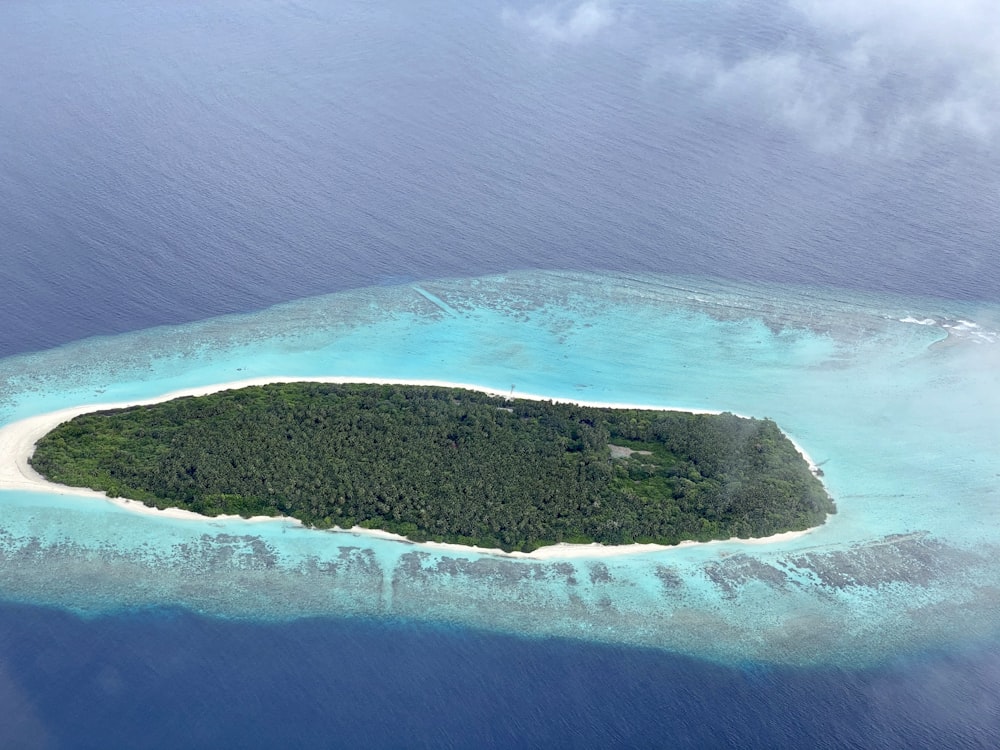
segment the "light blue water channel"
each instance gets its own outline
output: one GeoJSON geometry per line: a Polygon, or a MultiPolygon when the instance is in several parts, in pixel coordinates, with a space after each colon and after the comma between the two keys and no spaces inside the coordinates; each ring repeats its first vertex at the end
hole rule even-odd
{"type": "Polygon", "coordinates": [[[277,618],[334,614],[442,621],[537,636],[556,635],[653,646],[730,662],[745,660],[858,665],[908,651],[993,635],[1000,627],[1000,428],[1000,306],[864,296],[834,290],[725,284],[704,279],[530,272],[472,280],[450,280],[363,290],[301,301],[253,314],[80,342],[47,352],[0,361],[0,423],[74,405],[153,397],[176,389],[252,377],[333,375],[448,380],[562,398],[725,410],[774,419],[821,464],[840,511],[826,525],[797,540],[763,546],[720,543],[610,559],[514,560],[306,529],[287,522],[190,521],[137,515],[101,500],[17,491],[0,492],[0,597],[94,613],[172,604],[226,617],[277,618]]]}

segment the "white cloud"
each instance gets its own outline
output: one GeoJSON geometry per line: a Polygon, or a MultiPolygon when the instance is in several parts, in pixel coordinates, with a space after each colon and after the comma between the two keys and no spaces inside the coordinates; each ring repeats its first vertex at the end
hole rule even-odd
{"type": "Polygon", "coordinates": [[[691,50],[664,54],[655,65],[658,75],[681,76],[711,99],[753,107],[798,132],[820,148],[834,149],[864,141],[888,149],[930,132],[966,135],[986,141],[1000,139],[1000,1],[990,0],[787,0],[799,27],[774,48],[750,50],[727,56],[691,50]]]}
{"type": "Polygon", "coordinates": [[[503,11],[503,20],[510,25],[521,27],[545,42],[554,43],[574,44],[589,40],[618,22],[622,16],[612,3],[603,0],[585,0],[577,4],[571,3],[560,3],[554,6],[537,6],[527,11],[521,12],[508,8],[503,11]]]}

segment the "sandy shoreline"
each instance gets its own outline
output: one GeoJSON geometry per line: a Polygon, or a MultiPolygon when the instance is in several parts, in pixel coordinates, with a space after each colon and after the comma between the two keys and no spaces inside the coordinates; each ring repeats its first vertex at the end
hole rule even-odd
{"type": "MultiPolygon", "coordinates": [[[[294,377],[274,376],[248,379],[173,391],[154,398],[124,402],[87,404],[31,417],[0,427],[0,490],[23,490],[103,499],[131,511],[155,516],[197,521],[232,520],[238,516],[207,517],[181,509],[158,510],[137,501],[120,498],[109,498],[102,492],[51,483],[32,469],[28,462],[38,440],[61,423],[81,414],[101,410],[153,404],[185,396],[197,396],[250,386],[290,382],[355,383],[456,387],[510,398],[511,393],[476,385],[434,380],[411,380],[346,377],[294,377]]],[[[732,543],[749,544],[771,544],[799,538],[813,530],[787,532],[763,538],[719,540],[708,542],[685,541],[673,546],[646,544],[607,546],[599,544],[559,544],[541,548],[530,553],[512,552],[436,542],[415,543],[388,532],[355,527],[334,533],[361,535],[413,544],[430,549],[537,559],[594,558],[637,554],[678,549],[695,545],[732,543]]],[[[596,407],[680,411],[690,413],[719,414],[715,411],[634,404],[585,401],[514,392],[514,398],[570,403],[596,407]]],[[[300,523],[294,519],[261,516],[243,520],[250,522],[269,522],[300,523]]],[[[815,472],[815,461],[792,439],[793,444],[815,472]]]]}

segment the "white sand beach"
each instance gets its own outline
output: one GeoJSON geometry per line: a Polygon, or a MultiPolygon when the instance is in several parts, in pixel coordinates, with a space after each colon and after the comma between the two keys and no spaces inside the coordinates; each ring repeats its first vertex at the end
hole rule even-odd
{"type": "MultiPolygon", "coordinates": [[[[110,498],[103,492],[51,483],[42,477],[27,463],[38,440],[61,423],[82,414],[101,410],[153,404],[185,396],[197,396],[252,386],[291,382],[356,383],[453,387],[477,391],[510,398],[511,393],[478,385],[436,380],[406,380],[342,376],[320,377],[295,377],[275,376],[240,380],[173,391],[151,399],[124,402],[87,404],[31,417],[0,427],[0,490],[23,490],[102,499],[134,512],[163,517],[204,522],[208,517],[180,509],[155,509],[137,501],[120,498],[110,498]]],[[[707,542],[686,541],[674,546],[647,544],[608,546],[597,544],[560,544],[541,548],[530,553],[468,547],[461,545],[436,542],[418,543],[423,547],[434,550],[445,550],[535,559],[596,558],[666,551],[695,545],[737,543],[742,544],[771,544],[800,538],[814,529],[781,533],[765,538],[718,540],[707,542]]],[[[607,408],[665,410],[709,414],[721,413],[716,411],[622,403],[584,401],[517,392],[512,397],[607,408]]],[[[382,531],[355,527],[349,530],[337,530],[327,533],[354,534],[414,544],[401,536],[382,531]]],[[[261,516],[243,520],[247,522],[300,523],[295,519],[261,516]]],[[[791,440],[814,472],[816,464],[799,444],[791,440]]],[[[237,516],[222,516],[217,518],[236,520],[237,516]]]]}

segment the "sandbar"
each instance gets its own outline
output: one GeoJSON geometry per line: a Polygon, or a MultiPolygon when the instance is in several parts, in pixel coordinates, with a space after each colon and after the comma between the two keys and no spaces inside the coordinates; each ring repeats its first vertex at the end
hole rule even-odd
{"type": "MultiPolygon", "coordinates": [[[[84,488],[71,487],[50,482],[33,469],[28,462],[38,440],[60,424],[81,414],[103,410],[153,404],[186,396],[200,396],[227,390],[278,383],[313,382],[341,384],[354,383],[389,385],[438,386],[478,391],[496,396],[565,403],[604,408],[674,411],[698,414],[718,414],[722,412],[709,410],[621,403],[586,401],[510,391],[506,392],[478,385],[436,380],[405,380],[343,376],[305,377],[268,376],[176,390],[154,398],[113,403],[96,403],[72,407],[23,419],[0,427],[0,490],[20,490],[103,499],[130,511],[161,517],[204,522],[215,520],[242,520],[249,523],[266,522],[300,523],[296,518],[261,516],[245,519],[235,516],[208,517],[178,508],[156,509],[135,500],[108,497],[106,493],[84,488]]],[[[799,538],[814,530],[792,531],[761,538],[718,540],[707,542],[684,541],[672,546],[652,544],[613,545],[563,543],[540,548],[530,553],[505,551],[438,542],[413,542],[402,536],[383,531],[355,527],[347,530],[333,528],[330,533],[359,535],[401,542],[430,549],[534,559],[594,558],[668,551],[696,545],[733,543],[754,545],[784,542],[799,538]]],[[[789,438],[815,474],[817,466],[799,444],[789,438]]]]}

